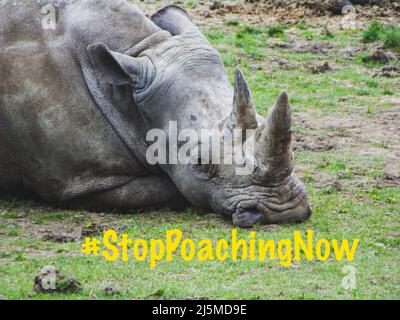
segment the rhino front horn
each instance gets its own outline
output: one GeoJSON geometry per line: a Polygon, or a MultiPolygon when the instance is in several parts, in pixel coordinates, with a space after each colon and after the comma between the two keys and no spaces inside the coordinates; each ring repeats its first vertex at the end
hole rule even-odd
{"type": "Polygon", "coordinates": [[[290,174],[293,168],[291,145],[291,111],[287,94],[283,91],[279,96],[275,104],[269,112],[267,117],[257,133],[256,156],[258,161],[265,166],[266,173],[270,179],[274,176],[278,179],[281,179],[290,174]]]}
{"type": "Polygon", "coordinates": [[[235,73],[234,90],[234,94],[233,107],[231,115],[231,123],[235,128],[244,129],[256,129],[258,126],[256,115],[256,111],[253,103],[252,96],[246,81],[240,68],[237,68],[235,73]]]}

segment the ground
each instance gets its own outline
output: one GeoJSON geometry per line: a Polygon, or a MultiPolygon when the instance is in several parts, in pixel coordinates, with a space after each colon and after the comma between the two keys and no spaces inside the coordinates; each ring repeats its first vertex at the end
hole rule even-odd
{"type": "MultiPolygon", "coordinates": [[[[259,112],[264,115],[280,91],[287,90],[294,112],[294,144],[297,173],[306,186],[314,214],[308,222],[295,225],[258,226],[252,230],[239,230],[239,235],[247,238],[250,231],[256,231],[259,239],[277,239],[291,238],[295,230],[313,230],[318,238],[337,239],[361,238],[354,262],[328,260],[324,262],[301,261],[289,267],[280,266],[276,261],[262,262],[185,262],[179,259],[172,263],[162,262],[153,270],[144,262],[106,262],[103,258],[84,255],[80,251],[82,230],[110,227],[127,233],[133,238],[162,238],[166,230],[178,228],[194,239],[209,239],[231,238],[231,223],[213,214],[192,209],[183,212],[159,211],[150,213],[124,212],[113,214],[63,211],[37,201],[6,200],[0,201],[0,298],[13,299],[29,298],[38,299],[101,299],[105,298],[142,299],[150,298],[201,299],[400,299],[400,76],[394,72],[389,78],[380,62],[363,62],[363,58],[381,49],[393,59],[386,65],[400,66],[397,50],[382,48],[380,40],[363,43],[363,33],[375,18],[383,23],[400,24],[399,15],[364,7],[350,23],[341,16],[318,16],[298,8],[288,11],[269,11],[253,4],[242,6],[228,5],[222,8],[203,1],[181,1],[213,45],[219,50],[232,80],[235,66],[240,65],[249,82],[259,112]],[[34,278],[44,266],[49,265],[78,280],[83,288],[78,293],[32,293],[34,278]],[[356,287],[349,290],[342,287],[343,267],[349,265],[355,267],[356,287]],[[111,295],[105,288],[110,286],[118,291],[111,295]]],[[[168,1],[135,1],[149,14],[168,1]]]]}

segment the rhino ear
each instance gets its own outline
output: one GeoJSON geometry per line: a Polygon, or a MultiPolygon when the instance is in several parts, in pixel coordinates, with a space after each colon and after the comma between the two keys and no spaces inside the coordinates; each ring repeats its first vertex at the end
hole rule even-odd
{"type": "Polygon", "coordinates": [[[180,7],[176,5],[169,5],[161,9],[151,16],[151,20],[158,26],[162,29],[170,32],[172,36],[181,35],[185,34],[202,35],[198,28],[194,24],[189,16],[185,10],[180,7]]]}
{"type": "Polygon", "coordinates": [[[144,57],[134,58],[130,56],[109,50],[107,46],[103,44],[96,44],[94,45],[90,45],[87,49],[91,63],[98,77],[99,77],[104,81],[116,85],[121,85],[130,84],[137,88],[143,88],[146,83],[146,76],[150,73],[146,71],[151,67],[148,59],[144,57]]]}

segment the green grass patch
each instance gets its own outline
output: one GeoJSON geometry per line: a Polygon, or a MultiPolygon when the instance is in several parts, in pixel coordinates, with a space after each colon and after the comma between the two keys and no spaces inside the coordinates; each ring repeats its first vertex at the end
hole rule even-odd
{"type": "Polygon", "coordinates": [[[377,21],[373,21],[369,26],[363,33],[363,41],[368,43],[369,42],[373,42],[380,41],[383,43],[384,47],[393,49],[400,52],[400,26],[392,24],[388,24],[386,25],[381,23],[377,21]]]}
{"type": "Polygon", "coordinates": [[[287,27],[281,24],[275,24],[267,28],[267,34],[272,37],[281,37],[285,35],[284,29],[285,30],[286,28],[287,27]]]}

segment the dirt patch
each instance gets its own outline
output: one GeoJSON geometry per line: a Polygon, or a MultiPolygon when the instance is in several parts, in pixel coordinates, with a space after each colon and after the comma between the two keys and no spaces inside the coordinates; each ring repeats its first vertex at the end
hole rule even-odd
{"type": "Polygon", "coordinates": [[[375,77],[380,77],[393,78],[400,77],[400,67],[398,66],[385,66],[373,75],[375,77]]]}
{"type": "Polygon", "coordinates": [[[377,182],[378,186],[400,186],[400,106],[397,102],[392,108],[376,111],[373,115],[364,117],[356,114],[342,115],[328,115],[320,118],[304,113],[295,115],[295,121],[303,128],[315,133],[308,135],[296,133],[295,135],[294,148],[308,150],[316,152],[323,152],[335,149],[338,154],[354,153],[363,156],[379,156],[384,158],[384,178],[377,182]]]}
{"type": "MultiPolygon", "coordinates": [[[[18,207],[8,207],[6,206],[0,207],[0,218],[2,211],[6,215],[0,219],[10,227],[15,226],[21,236],[57,243],[65,243],[78,241],[82,239],[82,234],[89,236],[92,234],[101,233],[103,230],[112,229],[119,231],[127,228],[127,225],[121,225],[121,215],[117,214],[100,213],[80,211],[75,212],[73,211],[68,212],[60,211],[56,208],[43,206],[40,201],[36,202],[25,202],[21,201],[18,207]],[[41,214],[45,215],[46,219],[41,219],[41,214]],[[11,211],[12,215],[8,215],[11,211]]],[[[7,230],[0,230],[0,234],[7,234],[7,230]]]]}
{"type": "Polygon", "coordinates": [[[355,57],[362,52],[364,52],[368,50],[369,49],[367,45],[350,45],[345,48],[338,50],[338,54],[349,58],[353,58],[355,57]]]}
{"type": "Polygon", "coordinates": [[[309,136],[301,134],[296,134],[295,140],[293,143],[293,150],[303,150],[317,152],[324,152],[329,151],[336,148],[336,145],[332,143],[328,142],[326,138],[319,136],[320,137],[309,136]]]}
{"type": "Polygon", "coordinates": [[[387,186],[400,186],[400,176],[399,161],[400,154],[397,154],[399,157],[393,157],[389,159],[388,160],[385,165],[385,169],[384,178],[383,184],[387,186]]]}
{"type": "Polygon", "coordinates": [[[80,239],[80,233],[81,227],[73,221],[68,219],[64,221],[48,221],[45,225],[32,223],[32,219],[28,216],[27,218],[17,222],[22,229],[22,233],[26,236],[30,236],[37,239],[41,239],[42,241],[46,241],[58,243],[67,243],[77,241],[80,239]]]}
{"type": "Polygon", "coordinates": [[[285,49],[289,49],[294,52],[301,53],[323,54],[327,54],[331,50],[335,48],[334,44],[326,42],[311,42],[299,40],[290,39],[287,41],[283,41],[275,42],[271,41],[268,45],[273,48],[285,49]]]}
{"type": "MultiPolygon", "coordinates": [[[[336,4],[329,0],[322,1],[312,0],[287,0],[251,1],[231,2],[214,1],[204,2],[200,2],[188,10],[199,25],[203,25],[207,23],[217,23],[222,20],[240,18],[241,21],[251,24],[261,24],[277,22],[293,24],[300,22],[318,18],[326,22],[326,17],[334,18],[339,16],[339,20],[343,18],[344,14],[355,14],[359,23],[364,19],[368,19],[400,17],[400,5],[395,1],[383,1],[379,3],[371,1],[367,4],[360,5],[357,1],[353,1],[353,9],[343,12],[343,5],[345,1],[336,4]]],[[[184,1],[177,1],[177,5],[184,5],[184,1]]],[[[154,10],[158,6],[151,6],[154,10]]]]}
{"type": "Polygon", "coordinates": [[[379,63],[386,64],[397,59],[395,55],[393,53],[382,51],[384,50],[377,50],[371,55],[366,56],[362,58],[363,62],[367,63],[370,62],[374,62],[379,63]]]}
{"type": "Polygon", "coordinates": [[[300,53],[324,54],[328,53],[328,51],[334,48],[334,45],[330,43],[306,43],[296,42],[293,46],[292,48],[295,52],[300,53]]]}
{"type": "Polygon", "coordinates": [[[275,63],[280,69],[289,70],[291,70],[295,68],[295,66],[291,63],[288,60],[276,57],[272,57],[271,62],[275,63]]]}
{"type": "Polygon", "coordinates": [[[42,238],[43,241],[47,241],[59,243],[64,243],[73,242],[77,240],[76,237],[73,236],[64,232],[57,233],[52,231],[46,231],[42,238]]]}
{"type": "MultiPolygon", "coordinates": [[[[354,5],[356,9],[356,19],[351,18],[347,19],[342,15],[333,15],[331,11],[327,9],[326,5],[327,1],[307,0],[279,0],[257,1],[250,0],[248,1],[234,1],[230,2],[214,1],[201,1],[197,2],[186,9],[194,21],[202,31],[206,31],[215,26],[223,26],[226,22],[233,21],[237,21],[244,25],[249,25],[268,26],[279,23],[291,25],[300,23],[304,23],[316,26],[324,26],[324,31],[332,32],[336,30],[344,29],[348,28],[348,20],[354,21],[357,28],[364,28],[369,25],[372,19],[377,19],[388,22],[394,23],[398,23],[400,16],[400,9],[395,9],[397,2],[392,0],[387,7],[382,7],[371,5],[354,5]]],[[[151,1],[147,2],[134,2],[146,12],[148,16],[152,14],[166,3],[161,3],[157,1],[151,1]]],[[[182,0],[178,0],[173,3],[185,7],[186,3],[182,0]]]]}
{"type": "Polygon", "coordinates": [[[248,14],[268,14],[278,16],[282,19],[304,18],[314,16],[339,15],[350,12],[356,12],[361,15],[369,17],[372,15],[376,16],[397,15],[399,10],[397,2],[393,1],[375,0],[370,1],[356,0],[352,1],[346,0],[324,0],[320,1],[312,0],[292,0],[284,1],[280,0],[264,1],[254,1],[250,0],[243,3],[224,3],[220,1],[214,1],[208,5],[208,9],[219,14],[235,13],[248,14]]]}
{"type": "Polygon", "coordinates": [[[86,226],[82,227],[81,232],[81,238],[90,237],[92,237],[102,233],[106,231],[111,229],[112,230],[118,231],[124,228],[125,227],[117,227],[119,228],[111,227],[106,224],[101,224],[93,223],[86,226]]]}

